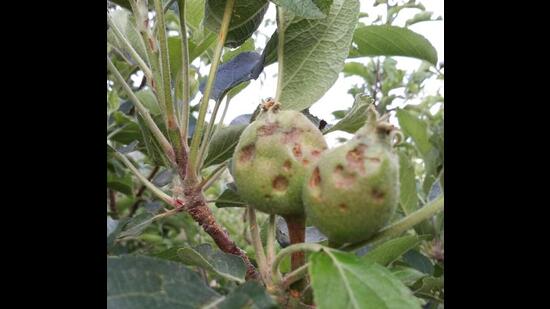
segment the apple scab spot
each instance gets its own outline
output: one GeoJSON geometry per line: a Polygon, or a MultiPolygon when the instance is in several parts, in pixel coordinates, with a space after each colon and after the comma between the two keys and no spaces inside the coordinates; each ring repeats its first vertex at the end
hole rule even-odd
{"type": "Polygon", "coordinates": [[[352,186],[355,182],[355,178],[356,178],[354,174],[344,171],[344,167],[341,165],[337,165],[334,170],[333,175],[334,183],[336,187],[341,188],[348,188],[352,186]]]}
{"type": "Polygon", "coordinates": [[[277,123],[270,123],[266,125],[263,125],[257,129],[258,134],[261,136],[266,136],[273,135],[277,129],[279,127],[277,123]]]}
{"type": "Polygon", "coordinates": [[[255,146],[253,143],[242,148],[240,153],[239,160],[241,162],[246,162],[251,160],[254,155],[255,151],[255,146]]]}
{"type": "Polygon", "coordinates": [[[286,132],[284,132],[282,141],[286,144],[294,142],[298,140],[300,136],[303,132],[303,130],[293,127],[290,131],[286,132]]]}
{"type": "Polygon", "coordinates": [[[288,182],[287,178],[281,175],[278,175],[273,181],[272,185],[275,190],[280,191],[284,191],[286,190],[288,186],[288,182]]]}
{"type": "Polygon", "coordinates": [[[321,181],[320,172],[318,167],[316,167],[313,172],[309,182],[309,186],[313,188],[313,187],[318,187],[321,181]]]}
{"type": "Polygon", "coordinates": [[[293,145],[292,151],[295,157],[300,157],[302,156],[302,152],[301,145],[297,143],[293,145]]]}
{"type": "Polygon", "coordinates": [[[371,195],[374,201],[378,203],[380,203],[384,201],[385,193],[382,191],[376,188],[373,188],[371,192],[371,195]]]}
{"type": "Polygon", "coordinates": [[[283,165],[283,169],[285,172],[289,172],[291,170],[292,164],[289,160],[286,160],[283,165]]]}
{"type": "Polygon", "coordinates": [[[357,171],[362,174],[366,173],[365,172],[364,161],[364,152],[367,147],[366,145],[362,144],[352,150],[348,152],[346,156],[346,160],[350,169],[356,171],[357,171]]]}
{"type": "Polygon", "coordinates": [[[311,155],[314,157],[319,157],[321,153],[321,151],[319,150],[313,150],[312,152],[311,150],[311,155]]]}
{"type": "Polygon", "coordinates": [[[338,205],[340,211],[343,212],[347,212],[348,209],[346,204],[342,203],[338,205]]]}

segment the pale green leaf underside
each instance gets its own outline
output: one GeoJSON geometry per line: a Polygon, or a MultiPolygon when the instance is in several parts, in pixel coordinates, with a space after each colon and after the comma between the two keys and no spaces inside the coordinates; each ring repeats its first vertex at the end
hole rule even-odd
{"type": "Polygon", "coordinates": [[[358,20],[359,4],[358,0],[335,0],[332,5],[326,18],[313,20],[307,19],[301,19],[297,22],[292,23],[286,28],[285,35],[283,78],[283,82],[280,101],[284,109],[301,110],[309,107],[322,97],[335,82],[344,65],[344,61],[348,55],[354,28],[358,20]]]}
{"type": "Polygon", "coordinates": [[[312,254],[309,268],[316,306],[320,309],[331,308],[376,309],[383,308],[400,309],[421,308],[419,300],[413,296],[412,292],[385,268],[377,264],[367,264],[351,253],[347,253],[332,250],[312,254]]]}

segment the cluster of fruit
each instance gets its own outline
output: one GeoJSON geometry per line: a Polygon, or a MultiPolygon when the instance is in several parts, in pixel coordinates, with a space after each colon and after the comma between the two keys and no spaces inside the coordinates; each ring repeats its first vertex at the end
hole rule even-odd
{"type": "Polygon", "coordinates": [[[393,149],[395,137],[401,136],[398,130],[386,121],[386,117],[380,117],[372,105],[367,109],[368,117],[364,126],[357,131],[352,139],[337,148],[329,149],[321,131],[306,117],[300,112],[281,109],[279,103],[269,100],[262,105],[262,110],[256,119],[243,132],[234,153],[232,164],[232,173],[240,196],[252,207],[262,212],[284,216],[306,216],[309,222],[315,226],[328,237],[331,243],[341,244],[366,240],[386,224],[395,211],[399,198],[399,167],[398,158],[393,149]]]}

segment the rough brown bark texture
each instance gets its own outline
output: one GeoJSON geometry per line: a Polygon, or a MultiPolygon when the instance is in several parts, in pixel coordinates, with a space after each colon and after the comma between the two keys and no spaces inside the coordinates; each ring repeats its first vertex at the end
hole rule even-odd
{"type": "Polygon", "coordinates": [[[203,229],[206,233],[210,235],[218,247],[224,252],[240,256],[247,266],[246,279],[258,279],[258,274],[256,269],[244,252],[239,248],[226,232],[215,220],[210,209],[208,207],[201,190],[192,187],[184,189],[185,203],[185,209],[192,217],[203,229]]]}

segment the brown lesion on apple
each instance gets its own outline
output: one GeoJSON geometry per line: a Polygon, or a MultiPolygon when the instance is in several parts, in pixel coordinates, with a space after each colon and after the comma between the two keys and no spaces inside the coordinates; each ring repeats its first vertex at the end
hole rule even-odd
{"type": "Polygon", "coordinates": [[[279,124],[276,122],[272,122],[274,123],[269,123],[265,125],[260,126],[257,130],[259,136],[269,136],[274,134],[279,127],[279,124]]]}
{"type": "Polygon", "coordinates": [[[357,171],[359,174],[364,175],[365,173],[364,159],[365,159],[364,153],[368,146],[364,144],[360,144],[352,150],[350,151],[346,154],[346,158],[347,164],[350,170],[357,171]]]}
{"type": "Polygon", "coordinates": [[[356,181],[356,176],[353,174],[346,171],[345,170],[343,166],[339,164],[335,168],[333,173],[334,177],[334,183],[336,187],[341,188],[348,188],[354,185],[356,181]]]}
{"type": "Polygon", "coordinates": [[[300,158],[302,155],[302,148],[300,144],[296,143],[295,143],[292,149],[292,152],[295,157],[300,158]]]}
{"type": "Polygon", "coordinates": [[[309,186],[312,188],[315,188],[319,186],[321,181],[320,172],[318,167],[316,167],[313,172],[309,182],[309,186]]]}
{"type": "Polygon", "coordinates": [[[282,141],[283,143],[287,144],[291,143],[296,142],[303,133],[304,131],[301,129],[294,127],[292,127],[289,131],[285,132],[283,132],[282,141]]]}
{"type": "Polygon", "coordinates": [[[243,163],[244,163],[251,160],[255,153],[255,144],[249,144],[241,149],[239,157],[239,161],[243,163]]]}
{"type": "Polygon", "coordinates": [[[371,191],[371,196],[376,203],[383,203],[384,201],[385,196],[385,192],[381,190],[378,188],[373,188],[371,191]]]}
{"type": "Polygon", "coordinates": [[[311,151],[311,155],[315,158],[318,158],[321,154],[321,150],[315,149],[311,151]]]}
{"type": "Polygon", "coordinates": [[[348,210],[347,205],[344,203],[342,203],[338,205],[339,210],[344,213],[345,212],[349,211],[348,210]]]}
{"type": "Polygon", "coordinates": [[[291,170],[292,164],[290,161],[291,160],[286,160],[283,164],[283,171],[288,172],[291,170]]]}
{"type": "Polygon", "coordinates": [[[285,191],[288,187],[288,182],[287,178],[281,175],[278,175],[274,180],[273,179],[272,186],[275,190],[280,191],[285,191]]]}

